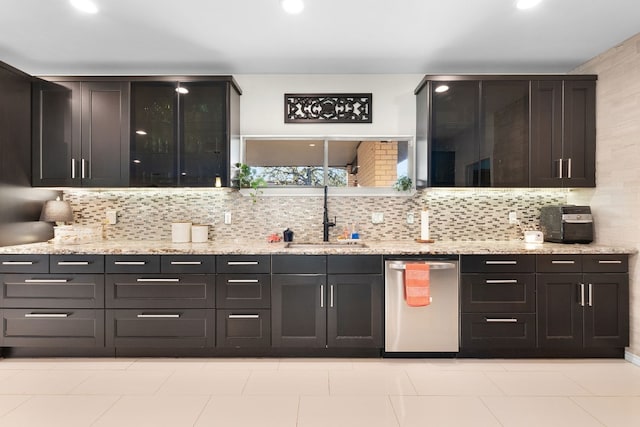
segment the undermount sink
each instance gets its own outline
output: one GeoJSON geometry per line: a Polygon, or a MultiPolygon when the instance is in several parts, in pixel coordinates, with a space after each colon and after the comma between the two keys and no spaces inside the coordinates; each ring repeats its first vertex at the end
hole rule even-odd
{"type": "Polygon", "coordinates": [[[290,242],[285,245],[285,248],[290,249],[322,249],[329,248],[327,249],[340,248],[367,248],[366,244],[359,242],[353,242],[320,242],[316,243],[294,242],[290,242]]]}

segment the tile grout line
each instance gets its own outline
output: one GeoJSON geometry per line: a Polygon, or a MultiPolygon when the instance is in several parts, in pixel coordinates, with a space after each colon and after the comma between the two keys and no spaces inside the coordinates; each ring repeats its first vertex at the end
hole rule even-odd
{"type": "Polygon", "coordinates": [[[123,397],[123,395],[119,395],[117,399],[115,399],[113,403],[100,414],[91,424],[92,426],[96,424],[100,419],[104,417],[106,413],[110,411],[123,397]]]}
{"type": "Polygon", "coordinates": [[[204,412],[213,399],[214,396],[210,394],[207,400],[200,411],[198,415],[194,421],[193,426],[195,427],[198,423],[202,416],[204,412]]]}

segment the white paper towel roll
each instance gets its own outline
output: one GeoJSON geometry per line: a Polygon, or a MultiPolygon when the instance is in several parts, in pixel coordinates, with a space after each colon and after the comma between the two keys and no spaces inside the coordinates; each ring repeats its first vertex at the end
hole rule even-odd
{"type": "Polygon", "coordinates": [[[172,225],[172,243],[185,243],[191,241],[191,222],[173,222],[172,225]]]}
{"type": "Polygon", "coordinates": [[[421,231],[421,235],[420,239],[423,240],[430,240],[429,225],[429,211],[425,208],[421,213],[421,225],[420,223],[421,231]]]}

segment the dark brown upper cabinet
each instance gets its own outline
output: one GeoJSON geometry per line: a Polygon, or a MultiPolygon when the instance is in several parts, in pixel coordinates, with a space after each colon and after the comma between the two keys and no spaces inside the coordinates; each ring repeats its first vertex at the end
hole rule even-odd
{"type": "Polygon", "coordinates": [[[126,186],[128,182],[128,168],[129,100],[129,86],[127,82],[107,81],[49,81],[41,80],[34,83],[32,120],[33,130],[33,154],[32,185],[37,186],[82,186],[93,187],[126,186]]]}
{"type": "Polygon", "coordinates": [[[239,101],[240,91],[229,77],[216,80],[137,81],[132,83],[130,153],[130,187],[170,187],[174,186],[211,187],[215,185],[216,178],[220,177],[222,187],[230,184],[229,170],[231,138],[239,135],[239,101]]]}
{"type": "Polygon", "coordinates": [[[416,90],[417,102],[416,155],[416,181],[418,187],[556,187],[561,186],[586,187],[595,185],[595,76],[458,75],[454,76],[426,76],[416,90]]]}

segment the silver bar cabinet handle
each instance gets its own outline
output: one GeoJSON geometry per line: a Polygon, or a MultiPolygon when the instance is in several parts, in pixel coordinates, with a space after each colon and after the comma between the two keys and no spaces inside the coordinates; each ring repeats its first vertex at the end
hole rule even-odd
{"type": "Polygon", "coordinates": [[[117,265],[131,265],[129,266],[138,265],[145,265],[146,263],[146,261],[115,261],[114,264],[117,265]]]}
{"type": "Polygon", "coordinates": [[[83,157],[81,160],[81,178],[86,178],[86,161],[83,157]]]}
{"type": "Polygon", "coordinates": [[[227,283],[257,283],[260,281],[257,279],[229,279],[228,278],[227,283]]]}
{"type": "Polygon", "coordinates": [[[202,265],[202,262],[200,261],[171,261],[170,265],[202,265]]]}
{"type": "Polygon", "coordinates": [[[141,314],[137,314],[137,318],[179,318],[182,316],[179,314],[147,314],[143,313],[141,314]]]}
{"type": "Polygon", "coordinates": [[[23,315],[26,318],[66,318],[70,315],[67,313],[27,313],[23,315]]]}
{"type": "Polygon", "coordinates": [[[334,306],[334,285],[330,285],[330,307],[333,308],[334,306]]]}
{"type": "Polygon", "coordinates": [[[71,178],[74,179],[76,178],[76,160],[77,159],[73,158],[71,160],[71,178]]]}
{"type": "Polygon", "coordinates": [[[561,157],[559,160],[558,158],[559,166],[559,174],[558,178],[561,179],[563,178],[563,160],[561,157]]]}
{"type": "Polygon", "coordinates": [[[485,318],[485,321],[488,323],[517,323],[518,321],[517,319],[513,318],[485,318]]]}
{"type": "Polygon", "coordinates": [[[620,260],[599,260],[598,263],[601,264],[622,264],[622,261],[620,260]]]}
{"type": "Polygon", "coordinates": [[[572,160],[573,159],[569,158],[567,160],[568,165],[567,178],[571,179],[572,177],[572,160]]]}
{"type": "Polygon", "coordinates": [[[592,283],[589,283],[588,286],[588,306],[591,307],[593,306],[593,287],[592,283]]]}
{"type": "Polygon", "coordinates": [[[585,305],[585,287],[584,283],[580,283],[580,304],[583,308],[585,305]]]}
{"type": "Polygon", "coordinates": [[[575,261],[573,260],[552,260],[551,263],[554,264],[575,264],[575,261]]]}
{"type": "Polygon", "coordinates": [[[23,283],[68,283],[69,279],[27,279],[23,281],[25,282],[23,283]]]}
{"type": "Polygon", "coordinates": [[[91,263],[88,261],[61,261],[57,262],[57,265],[64,266],[77,266],[88,265],[91,263]]]}
{"type": "Polygon", "coordinates": [[[488,279],[490,280],[485,280],[485,284],[517,284],[519,280],[515,279],[488,279]]]}
{"type": "Polygon", "coordinates": [[[514,260],[496,261],[489,261],[491,260],[485,261],[486,266],[487,265],[516,265],[517,263],[518,262],[514,260]]]}
{"type": "Polygon", "coordinates": [[[5,265],[14,265],[18,266],[27,265],[32,265],[35,263],[32,261],[3,261],[2,264],[5,265]]]}
{"type": "Polygon", "coordinates": [[[228,260],[227,265],[231,266],[236,265],[257,265],[260,263],[257,261],[229,261],[228,260]]]}
{"type": "Polygon", "coordinates": [[[258,319],[260,316],[257,314],[231,314],[227,316],[230,319],[258,319]]]}
{"type": "Polygon", "coordinates": [[[323,308],[324,308],[324,285],[321,285],[320,288],[320,307],[323,308]]]}
{"type": "Polygon", "coordinates": [[[178,282],[181,280],[178,278],[137,278],[136,281],[139,282],[171,282],[173,283],[178,282]]]}

